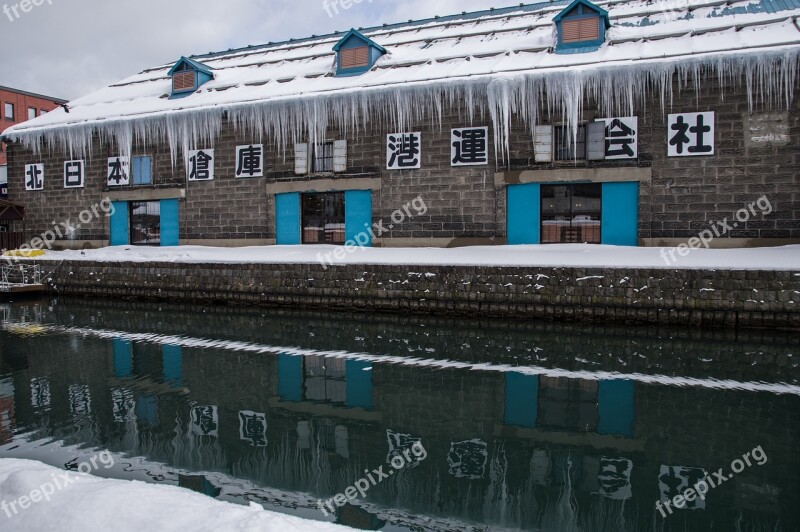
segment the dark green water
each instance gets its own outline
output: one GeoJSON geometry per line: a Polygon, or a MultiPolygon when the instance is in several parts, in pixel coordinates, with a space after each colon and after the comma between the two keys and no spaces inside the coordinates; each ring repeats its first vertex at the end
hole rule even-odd
{"type": "Polygon", "coordinates": [[[33,458],[68,469],[103,449],[112,451],[116,464],[98,475],[180,485],[232,502],[256,501],[268,509],[370,529],[397,530],[799,530],[800,521],[800,335],[790,333],[595,327],[333,314],[312,314],[70,300],[0,303],[0,457],[33,458]],[[381,467],[392,470],[388,460],[404,453],[409,462],[332,515],[324,515],[319,505],[381,467]],[[707,477],[720,485],[662,518],[655,502],[670,499],[707,477]],[[712,474],[722,468],[724,483],[712,474]]]}

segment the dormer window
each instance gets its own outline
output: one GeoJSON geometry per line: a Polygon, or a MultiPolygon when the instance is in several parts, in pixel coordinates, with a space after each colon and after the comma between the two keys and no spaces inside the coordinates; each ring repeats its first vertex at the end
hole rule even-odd
{"type": "Polygon", "coordinates": [[[594,51],[600,47],[605,40],[605,32],[610,26],[607,12],[586,0],[576,0],[554,18],[557,28],[558,40],[556,48],[556,53],[573,53],[594,51]]]}
{"type": "Polygon", "coordinates": [[[346,69],[362,67],[369,67],[369,62],[370,51],[368,46],[362,46],[360,47],[341,50],[339,54],[339,69],[346,69]]]}
{"type": "Polygon", "coordinates": [[[179,70],[174,73],[172,77],[173,81],[172,92],[175,93],[194,90],[195,84],[195,71],[185,63],[179,70]]]}
{"type": "Polygon", "coordinates": [[[356,75],[368,71],[383,54],[387,53],[384,48],[365,36],[355,29],[351,29],[333,48],[337,55],[336,66],[337,72],[337,76],[343,76],[356,75]]]}
{"type": "Polygon", "coordinates": [[[171,98],[175,98],[187,96],[193,93],[203,84],[213,79],[214,77],[212,70],[203,64],[185,57],[182,57],[172,68],[168,74],[172,80],[171,98]]]}

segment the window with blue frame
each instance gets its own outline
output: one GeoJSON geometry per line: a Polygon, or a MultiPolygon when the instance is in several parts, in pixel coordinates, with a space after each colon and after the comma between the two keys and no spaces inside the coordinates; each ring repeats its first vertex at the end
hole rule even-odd
{"type": "Polygon", "coordinates": [[[170,98],[179,98],[188,96],[195,92],[199,87],[205,83],[214,79],[214,74],[212,69],[197,61],[183,57],[169,70],[168,74],[172,82],[171,93],[170,98]]]}
{"type": "Polygon", "coordinates": [[[134,156],[132,159],[132,171],[133,185],[148,185],[152,184],[152,156],[134,156]]]}
{"type": "Polygon", "coordinates": [[[610,25],[607,12],[587,0],[576,0],[554,18],[558,31],[558,40],[556,52],[565,51],[571,53],[585,51],[591,51],[599,47],[605,40],[605,31],[610,25]]]}
{"type": "Polygon", "coordinates": [[[173,94],[183,92],[195,90],[196,78],[196,71],[187,64],[183,64],[174,72],[172,77],[173,81],[173,86],[172,88],[173,94]]]}
{"type": "Polygon", "coordinates": [[[337,75],[341,76],[356,75],[368,71],[383,54],[387,53],[386,49],[359,32],[352,28],[333,48],[337,55],[337,75]]]}

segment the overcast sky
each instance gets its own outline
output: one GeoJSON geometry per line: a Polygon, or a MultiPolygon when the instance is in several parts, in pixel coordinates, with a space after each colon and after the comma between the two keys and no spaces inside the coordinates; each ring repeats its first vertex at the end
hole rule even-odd
{"type": "Polygon", "coordinates": [[[476,0],[327,0],[328,10],[324,8],[323,0],[34,0],[39,6],[30,6],[29,12],[23,12],[19,5],[20,0],[0,0],[0,84],[64,99],[74,99],[147,68],[177,60],[182,56],[332,32],[338,30],[396,22],[511,5],[514,1],[476,0]]]}

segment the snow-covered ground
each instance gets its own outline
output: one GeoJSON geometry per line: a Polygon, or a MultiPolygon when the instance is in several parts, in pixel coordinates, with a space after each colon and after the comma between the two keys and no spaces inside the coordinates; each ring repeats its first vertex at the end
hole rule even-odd
{"type": "Polygon", "coordinates": [[[238,531],[266,532],[345,531],[353,529],[328,523],[307,520],[266,510],[254,503],[248,507],[225,502],[185,489],[172,486],[147,484],[143,482],[106,479],[75,472],[67,472],[32,460],[0,459],[0,530],[23,532],[58,530],[69,532],[140,532],[144,530],[156,530],[160,532],[201,532],[238,531]],[[42,492],[49,493],[45,499],[42,492]]]}
{"type": "Polygon", "coordinates": [[[519,266],[634,267],[639,268],[800,270],[800,245],[765,248],[733,249],[691,249],[687,256],[680,256],[674,248],[625,247],[583,244],[557,244],[522,246],[479,246],[455,248],[356,248],[348,252],[341,246],[317,245],[295,246],[273,246],[230,248],[194,246],[166,247],[147,247],[119,246],[83,251],[50,251],[35,260],[82,260],[116,262],[143,262],[148,261],[186,263],[302,263],[353,264],[430,265],[519,266]]]}

